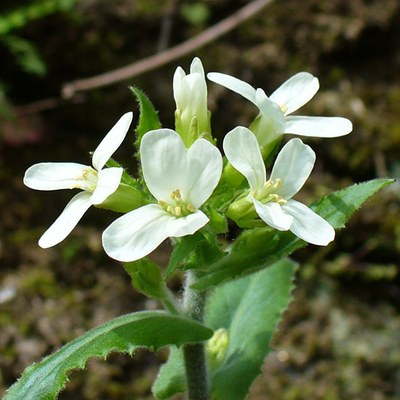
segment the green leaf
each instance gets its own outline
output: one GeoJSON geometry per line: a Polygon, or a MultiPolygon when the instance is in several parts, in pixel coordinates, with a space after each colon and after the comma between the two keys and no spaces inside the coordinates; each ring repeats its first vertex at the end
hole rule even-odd
{"type": "Polygon", "coordinates": [[[20,379],[10,388],[3,400],[46,400],[55,399],[67,381],[67,374],[71,369],[84,368],[87,361],[91,356],[105,357],[112,351],[132,353],[138,348],[146,348],[153,351],[168,345],[175,345],[179,346],[185,343],[203,341],[209,339],[212,334],[211,330],[192,320],[177,316],[173,316],[159,311],[152,312],[141,312],[125,315],[110,321],[105,324],[91,330],[82,336],[69,343],[53,354],[45,358],[40,362],[27,368],[20,379]]]}
{"type": "Polygon", "coordinates": [[[136,98],[138,102],[140,115],[138,124],[136,128],[137,140],[135,144],[138,149],[140,148],[140,143],[143,136],[148,131],[161,128],[161,124],[158,117],[158,114],[153,105],[149,99],[139,88],[135,87],[130,87],[131,91],[136,98]]]}
{"type": "MultiPolygon", "coordinates": [[[[296,250],[308,244],[295,236],[290,232],[280,232],[267,227],[244,231],[235,241],[229,254],[213,263],[205,274],[192,285],[193,289],[203,290],[211,286],[217,285],[222,282],[231,280],[260,270],[282,258],[287,256],[296,250]]],[[[393,179],[377,179],[357,184],[323,197],[311,207],[314,211],[325,219],[336,229],[344,228],[346,222],[357,209],[374,194],[381,189],[394,181],[393,179]]]]}
{"type": "Polygon", "coordinates": [[[153,394],[157,400],[164,400],[169,398],[178,393],[185,393],[187,388],[186,380],[184,362],[183,354],[182,350],[175,347],[170,347],[170,354],[168,360],[160,369],[158,376],[153,385],[152,390],[153,394]]]}
{"type": "Polygon", "coordinates": [[[359,209],[361,205],[377,192],[386,186],[394,182],[394,179],[375,179],[362,183],[358,183],[344,189],[323,197],[311,207],[314,211],[325,219],[336,229],[340,229],[345,227],[345,224],[353,213],[359,209]]]}
{"type": "Polygon", "coordinates": [[[176,239],[176,242],[173,249],[166,272],[166,279],[172,276],[175,270],[180,269],[185,269],[185,266],[191,265],[195,262],[194,257],[194,253],[197,242],[202,239],[202,235],[197,231],[195,234],[176,239]]]}
{"type": "Polygon", "coordinates": [[[17,36],[11,35],[7,35],[2,38],[2,42],[8,47],[10,51],[14,56],[21,69],[26,72],[36,76],[43,77],[46,75],[47,69],[46,65],[42,57],[39,53],[37,49],[34,44],[27,40],[17,36]]]}
{"type": "Polygon", "coordinates": [[[178,239],[171,255],[169,264],[168,265],[166,273],[166,280],[170,277],[176,269],[188,270],[191,269],[202,269],[214,262],[222,257],[224,253],[221,250],[214,235],[197,231],[195,234],[186,236],[178,239]]]}
{"type": "Polygon", "coordinates": [[[166,286],[159,266],[153,261],[147,258],[144,258],[133,262],[124,263],[124,268],[130,276],[132,281],[132,284],[134,288],[148,297],[163,300],[168,298],[168,290],[166,286]]]}
{"type": "Polygon", "coordinates": [[[223,361],[217,368],[211,371],[212,387],[212,399],[217,400],[243,400],[247,393],[252,382],[260,374],[264,359],[270,350],[269,345],[280,321],[282,314],[292,299],[291,293],[294,287],[293,281],[296,268],[296,264],[286,258],[262,271],[219,287],[212,293],[207,304],[205,314],[205,321],[215,330],[222,328],[228,331],[228,344],[223,361]]]}
{"type": "Polygon", "coordinates": [[[2,14],[0,17],[0,36],[4,35],[13,30],[23,27],[33,20],[40,19],[57,12],[69,12],[70,16],[74,7],[80,0],[35,0],[33,1],[25,2],[25,4],[16,8],[14,7],[7,13],[2,10],[2,14]]]}

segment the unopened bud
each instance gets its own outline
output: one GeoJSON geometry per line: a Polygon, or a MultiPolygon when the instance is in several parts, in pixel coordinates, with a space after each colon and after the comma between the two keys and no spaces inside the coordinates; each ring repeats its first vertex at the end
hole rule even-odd
{"type": "Polygon", "coordinates": [[[229,205],[226,215],[231,219],[236,222],[243,220],[252,219],[258,216],[255,210],[254,206],[253,201],[246,196],[242,196],[244,197],[239,198],[229,205]]]}
{"type": "Polygon", "coordinates": [[[207,344],[207,352],[209,357],[210,365],[214,369],[219,367],[222,363],[224,359],[229,343],[229,337],[228,332],[225,328],[220,328],[214,332],[214,334],[207,344]]]}
{"type": "Polygon", "coordinates": [[[176,103],[175,120],[175,128],[188,148],[196,140],[201,137],[211,140],[210,114],[207,108],[207,89],[203,67],[199,58],[195,58],[192,62],[190,68],[190,73],[186,75],[183,69],[179,67],[176,69],[173,80],[173,86],[174,98],[176,103]]]}

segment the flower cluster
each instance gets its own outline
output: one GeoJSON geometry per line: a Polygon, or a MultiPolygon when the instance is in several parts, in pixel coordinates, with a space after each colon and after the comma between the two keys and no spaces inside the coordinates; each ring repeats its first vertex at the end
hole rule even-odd
{"type": "MultiPolygon", "coordinates": [[[[256,226],[266,226],[279,231],[290,231],[299,238],[313,244],[325,246],[334,239],[335,232],[330,224],[305,205],[293,199],[302,187],[313,169],[316,157],[314,151],[298,138],[290,139],[279,151],[268,180],[265,161],[270,158],[285,133],[303,136],[336,137],[350,133],[353,127],[348,119],[337,117],[315,117],[290,115],[310,100],[319,89],[318,79],[307,72],[300,72],[289,79],[268,97],[262,89],[256,89],[247,83],[228,75],[214,72],[207,75],[208,79],[238,93],[258,107],[259,114],[249,127],[237,127],[226,134],[222,144],[225,156],[225,161],[212,136],[209,112],[207,108],[207,87],[203,66],[199,58],[194,58],[188,75],[178,66],[173,79],[174,98],[176,102],[175,130],[163,128],[148,131],[141,137],[139,150],[142,179],[134,180],[136,190],[143,194],[129,208],[104,231],[102,238],[103,247],[110,257],[124,262],[137,260],[146,256],[168,237],[175,238],[191,235],[200,230],[212,232],[215,215],[230,219],[243,229],[252,229],[256,226]],[[236,175],[224,181],[232,184],[232,197],[219,203],[216,194],[223,176],[228,174],[233,169],[236,175]]],[[[110,203],[117,202],[126,182],[122,182],[124,170],[109,160],[124,139],[132,121],[132,113],[128,112],[122,116],[93,153],[92,166],[73,163],[41,163],[33,165],[25,173],[24,182],[28,187],[39,190],[82,189],[71,200],[58,218],[39,240],[39,245],[44,248],[56,245],[70,233],[90,206],[120,210],[117,203],[113,208],[110,203]]]]}

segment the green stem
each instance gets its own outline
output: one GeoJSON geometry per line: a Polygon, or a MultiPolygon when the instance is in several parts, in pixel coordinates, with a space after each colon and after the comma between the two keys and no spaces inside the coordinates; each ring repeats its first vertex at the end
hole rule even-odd
{"type": "MultiPolygon", "coordinates": [[[[204,344],[200,343],[195,344],[187,344],[183,346],[186,373],[188,390],[188,400],[208,400],[209,396],[207,371],[204,344]]],[[[205,291],[197,291],[189,288],[196,279],[196,273],[193,271],[188,271],[186,279],[186,284],[184,298],[184,306],[186,315],[202,323],[205,301],[205,291]]]]}

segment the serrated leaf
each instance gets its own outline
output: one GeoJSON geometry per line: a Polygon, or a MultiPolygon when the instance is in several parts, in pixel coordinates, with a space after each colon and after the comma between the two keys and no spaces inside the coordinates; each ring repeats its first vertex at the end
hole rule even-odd
{"type": "Polygon", "coordinates": [[[394,182],[394,179],[376,179],[365,182],[355,184],[346,188],[323,197],[312,206],[311,208],[331,224],[336,229],[344,228],[346,223],[354,212],[358,210],[363,204],[365,202],[377,192],[386,186],[394,182]]]}
{"type": "Polygon", "coordinates": [[[153,394],[157,400],[165,400],[170,398],[177,393],[184,393],[187,388],[183,354],[182,350],[175,347],[170,348],[170,354],[167,362],[161,367],[158,375],[153,385],[152,390],[153,394]]]}
{"type": "Polygon", "coordinates": [[[296,268],[296,264],[286,258],[262,271],[223,285],[215,289],[208,301],[205,312],[205,321],[215,330],[222,328],[227,330],[229,341],[225,356],[221,364],[215,369],[211,371],[212,387],[212,400],[244,400],[251,384],[260,373],[264,359],[270,350],[269,345],[283,313],[292,298],[291,293],[294,287],[293,281],[296,268]]]}
{"type": "Polygon", "coordinates": [[[112,351],[131,353],[138,348],[146,348],[154,351],[167,345],[175,345],[179,346],[185,343],[203,341],[209,339],[212,334],[212,330],[192,320],[178,316],[174,316],[158,311],[151,312],[141,312],[125,315],[110,321],[105,324],[91,330],[82,336],[69,343],[53,354],[45,358],[40,362],[27,368],[21,377],[8,391],[4,400],[46,400],[55,399],[66,383],[68,373],[71,369],[84,368],[87,361],[91,356],[105,357],[112,351]]]}
{"type": "MultiPolygon", "coordinates": [[[[308,244],[295,236],[290,232],[281,232],[265,227],[244,231],[235,241],[229,254],[212,264],[206,273],[191,286],[195,289],[201,290],[217,285],[222,282],[238,278],[262,269],[282,258],[287,256],[296,250],[308,244]]],[[[376,179],[363,183],[357,184],[323,197],[311,207],[314,211],[325,219],[336,229],[344,228],[345,223],[360,206],[378,191],[394,181],[393,179],[376,179]]]]}
{"type": "Polygon", "coordinates": [[[149,99],[139,88],[135,87],[130,87],[131,91],[136,98],[138,102],[140,114],[138,124],[136,128],[137,140],[135,144],[139,150],[141,140],[144,134],[148,131],[161,128],[161,124],[158,117],[158,114],[153,105],[149,99]]]}

